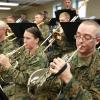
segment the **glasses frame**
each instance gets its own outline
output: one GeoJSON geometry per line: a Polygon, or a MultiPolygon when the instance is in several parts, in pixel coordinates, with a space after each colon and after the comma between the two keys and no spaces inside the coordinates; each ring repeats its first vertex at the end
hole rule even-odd
{"type": "Polygon", "coordinates": [[[74,35],[74,38],[80,40],[78,39],[83,39],[88,41],[91,40],[96,39],[96,36],[94,39],[91,35],[87,35],[87,34],[83,36],[81,35],[77,36],[79,35],[74,35]],[[86,36],[90,36],[91,37],[86,37],[86,36]]]}

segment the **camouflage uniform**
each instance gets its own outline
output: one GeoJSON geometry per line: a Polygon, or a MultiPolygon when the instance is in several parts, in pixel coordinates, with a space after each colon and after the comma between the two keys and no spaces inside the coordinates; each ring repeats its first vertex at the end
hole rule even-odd
{"type": "Polygon", "coordinates": [[[22,50],[16,55],[18,56],[20,56],[15,59],[18,61],[18,65],[16,66],[13,65],[12,67],[7,70],[4,70],[3,74],[2,72],[2,76],[5,81],[9,81],[9,77],[13,78],[12,79],[10,83],[10,85],[6,86],[3,88],[6,94],[9,98],[9,100],[31,100],[31,99],[28,93],[27,92],[27,83],[28,79],[32,73],[36,70],[40,68],[46,67],[48,62],[47,61],[45,54],[43,53],[42,52],[41,48],[37,50],[39,51],[36,52],[36,55],[32,56],[30,56],[28,52],[24,50],[24,48],[22,48],[22,50]]]}
{"type": "Polygon", "coordinates": [[[14,46],[12,42],[9,40],[8,39],[4,40],[4,41],[0,43],[0,54],[3,53],[5,54],[11,52],[13,49],[14,51],[14,46]]]}
{"type": "MultiPolygon", "coordinates": [[[[15,47],[14,46],[12,42],[8,39],[4,40],[4,41],[0,43],[0,54],[5,54],[9,53],[13,50],[14,50],[15,47]]],[[[0,77],[0,84],[3,86],[7,84],[2,80],[1,74],[0,77]]],[[[3,68],[0,64],[0,74],[2,72],[3,68]]]]}
{"type": "MultiPolygon", "coordinates": [[[[33,94],[33,99],[31,100],[57,100],[57,96],[59,95],[61,88],[61,80],[59,80],[59,79],[55,77],[56,78],[52,77],[49,77],[47,78],[45,73],[46,73],[47,70],[44,70],[46,71],[41,75],[42,77],[38,80],[39,82],[34,85],[32,89],[34,91],[33,94]]],[[[41,73],[41,72],[42,71],[38,72],[41,73]]],[[[36,75],[38,74],[36,73],[35,73],[36,75]]]]}
{"type": "Polygon", "coordinates": [[[39,26],[39,28],[42,34],[42,37],[45,39],[48,37],[49,27],[45,22],[44,24],[39,26]]]}
{"type": "Polygon", "coordinates": [[[100,55],[98,51],[96,52],[92,56],[81,58],[79,58],[77,54],[73,57],[72,62],[72,67],[71,67],[72,69],[71,70],[73,75],[73,79],[66,85],[63,87],[62,92],[59,98],[59,100],[100,100],[100,55]]]}

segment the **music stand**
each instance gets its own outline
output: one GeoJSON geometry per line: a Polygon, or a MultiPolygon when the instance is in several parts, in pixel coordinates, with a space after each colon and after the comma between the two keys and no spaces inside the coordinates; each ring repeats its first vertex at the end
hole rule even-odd
{"type": "Polygon", "coordinates": [[[15,36],[19,38],[23,38],[23,36],[25,29],[29,28],[30,27],[34,27],[32,26],[36,27],[38,26],[34,23],[8,23],[9,26],[15,35],[15,36]]]}
{"type": "Polygon", "coordinates": [[[22,45],[23,43],[23,36],[25,29],[32,27],[36,27],[38,26],[34,23],[8,23],[9,26],[17,38],[17,41],[19,41],[19,45],[22,45]]]}
{"type": "Polygon", "coordinates": [[[75,40],[74,36],[76,33],[78,27],[81,22],[62,22],[60,23],[62,28],[63,28],[64,33],[67,38],[68,42],[72,43],[76,41],[75,40]]]}
{"type": "MultiPolygon", "coordinates": [[[[76,34],[78,27],[81,23],[82,22],[86,20],[85,18],[85,20],[81,20],[76,22],[62,22],[60,23],[62,28],[63,28],[64,33],[67,38],[68,42],[71,43],[75,43],[76,41],[74,37],[75,33],[76,34]]],[[[100,26],[100,19],[93,19],[91,20],[96,21],[100,26]]],[[[92,19],[87,19],[90,20],[92,19]]]]}
{"type": "Polygon", "coordinates": [[[55,11],[55,13],[57,21],[59,21],[59,17],[61,13],[66,12],[70,15],[70,20],[76,16],[77,16],[76,11],[74,10],[66,9],[63,9],[55,11]]]}
{"type": "Polygon", "coordinates": [[[50,26],[54,26],[58,23],[57,22],[56,18],[51,18],[48,24],[50,26]]]}

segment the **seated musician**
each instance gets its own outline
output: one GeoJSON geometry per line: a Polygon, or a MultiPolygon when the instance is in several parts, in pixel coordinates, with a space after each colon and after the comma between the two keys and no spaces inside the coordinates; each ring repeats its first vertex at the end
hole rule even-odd
{"type": "MultiPolygon", "coordinates": [[[[39,44],[42,39],[42,37],[40,32],[36,27],[33,27],[26,29],[24,33],[24,43],[25,47],[21,48],[21,50],[17,52],[18,58],[15,59],[19,62],[15,64],[16,63],[11,63],[9,58],[3,54],[0,55],[0,64],[1,64],[3,69],[2,72],[3,73],[0,73],[2,77],[5,82],[9,82],[9,85],[4,87],[4,91],[9,98],[9,100],[31,100],[31,99],[28,93],[27,92],[27,82],[29,77],[35,70],[46,67],[48,63],[46,56],[42,51],[43,51],[43,48],[38,46],[40,45],[39,44]]],[[[0,69],[1,71],[1,67],[0,69]]]]}
{"type": "Polygon", "coordinates": [[[99,33],[100,35],[100,27],[97,23],[93,21],[90,21],[86,20],[88,21],[83,21],[79,26],[77,30],[76,37],[75,35],[76,39],[77,53],[74,53],[71,58],[71,59],[66,61],[66,62],[60,58],[55,58],[52,63],[51,61],[50,68],[50,72],[54,74],[58,74],[58,78],[60,78],[64,83],[63,87],[61,91],[62,91],[59,97],[60,100],[99,100],[100,98],[100,55],[98,51],[96,49],[96,44],[97,40],[96,39],[98,35],[99,33]],[[65,70],[60,70],[63,68],[65,68],[65,70]],[[57,72],[62,71],[59,73],[57,72]]]}
{"type": "Polygon", "coordinates": [[[38,13],[34,15],[34,20],[36,21],[34,21],[37,25],[42,34],[43,38],[46,39],[48,35],[49,29],[49,27],[45,21],[44,16],[42,13],[38,13]]]}
{"type": "Polygon", "coordinates": [[[8,26],[4,21],[0,20],[0,55],[2,53],[6,53],[11,51],[14,50],[14,46],[12,42],[9,40],[10,39],[6,37],[6,33],[8,28],[8,26]]]}
{"type": "Polygon", "coordinates": [[[16,23],[15,17],[11,15],[12,16],[7,16],[6,19],[6,23],[16,23]]]}
{"type": "Polygon", "coordinates": [[[53,44],[51,48],[53,48],[53,50],[51,50],[48,54],[48,58],[50,62],[54,59],[54,58],[59,56],[60,57],[66,53],[66,52],[69,53],[73,51],[74,49],[75,51],[75,46],[69,43],[67,39],[68,37],[67,38],[60,24],[60,22],[66,22],[64,23],[69,22],[71,22],[69,21],[75,17],[75,13],[74,15],[73,12],[69,10],[59,10],[55,12],[56,14],[56,18],[58,22],[57,29],[55,29],[53,30],[54,34],[55,39],[56,38],[54,43],[53,44]]]}

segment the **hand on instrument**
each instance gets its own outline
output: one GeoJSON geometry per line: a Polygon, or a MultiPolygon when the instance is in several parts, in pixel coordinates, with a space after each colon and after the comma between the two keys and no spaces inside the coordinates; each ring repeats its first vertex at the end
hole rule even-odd
{"type": "MultiPolygon", "coordinates": [[[[56,58],[53,60],[54,61],[50,63],[50,70],[49,68],[50,73],[54,74],[58,73],[61,69],[66,63],[65,61],[60,58],[56,58]]],[[[70,69],[70,64],[68,62],[66,66],[68,67],[58,76],[58,77],[66,83],[67,83],[72,79],[72,75],[70,69]]]]}
{"type": "Polygon", "coordinates": [[[6,56],[4,54],[0,54],[0,64],[4,66],[5,68],[9,68],[11,66],[10,61],[10,59],[6,56]]]}

